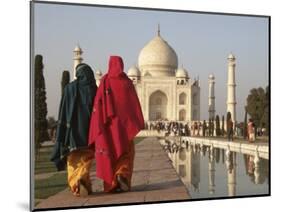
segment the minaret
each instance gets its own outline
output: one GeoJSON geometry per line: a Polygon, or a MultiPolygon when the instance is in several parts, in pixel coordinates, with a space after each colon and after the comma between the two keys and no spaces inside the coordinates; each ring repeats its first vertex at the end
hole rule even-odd
{"type": "Polygon", "coordinates": [[[209,119],[214,119],[215,117],[215,79],[214,75],[210,74],[212,75],[209,75],[209,81],[208,79],[209,85],[209,98],[208,105],[209,111],[208,109],[209,115],[209,119]]]}
{"type": "Polygon", "coordinates": [[[96,84],[97,86],[98,87],[100,83],[100,81],[102,77],[102,72],[98,69],[95,73],[96,84]]]}
{"type": "Polygon", "coordinates": [[[234,124],[236,123],[236,91],[235,72],[235,68],[236,62],[235,64],[236,59],[234,55],[231,53],[228,57],[228,77],[227,88],[228,86],[227,93],[227,112],[229,112],[231,113],[231,117],[234,124]]]}
{"type": "Polygon", "coordinates": [[[73,53],[74,51],[74,56],[73,61],[74,59],[73,74],[73,78],[75,81],[76,77],[76,66],[82,62],[83,60],[82,56],[80,56],[84,53],[83,52],[79,45],[77,45],[74,50],[73,53]]]}

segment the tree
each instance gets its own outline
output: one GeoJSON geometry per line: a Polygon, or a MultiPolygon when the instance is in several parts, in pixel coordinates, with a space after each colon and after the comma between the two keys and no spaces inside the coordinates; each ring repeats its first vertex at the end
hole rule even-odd
{"type": "Polygon", "coordinates": [[[261,127],[264,127],[266,128],[266,133],[268,136],[269,132],[269,116],[270,100],[270,93],[268,85],[266,88],[265,95],[265,108],[264,115],[262,119],[262,123],[264,123],[264,126],[261,127]]]}
{"type": "Polygon", "coordinates": [[[218,115],[216,115],[216,135],[219,136],[221,135],[220,124],[220,120],[218,115]]]}
{"type": "Polygon", "coordinates": [[[224,123],[224,114],[222,117],[222,125],[221,134],[223,137],[225,132],[224,123]]]}
{"type": "Polygon", "coordinates": [[[47,114],[46,92],[45,89],[45,82],[43,74],[43,59],[42,55],[36,55],[35,58],[35,83],[34,81],[35,87],[34,91],[35,93],[34,97],[35,99],[35,152],[37,157],[39,154],[39,149],[41,145],[42,142],[49,139],[47,130],[48,126],[48,123],[46,118],[47,114]]]}
{"type": "Polygon", "coordinates": [[[57,123],[54,117],[53,116],[49,116],[51,117],[48,117],[48,130],[49,140],[53,141],[54,143],[55,139],[56,131],[57,123]]]}
{"type": "Polygon", "coordinates": [[[51,117],[48,117],[48,129],[49,129],[53,128],[56,124],[56,121],[54,117],[53,116],[49,116],[51,117]]]}
{"type": "Polygon", "coordinates": [[[64,89],[66,85],[70,82],[70,74],[68,70],[64,70],[62,74],[61,85],[61,93],[63,96],[64,89]]]}
{"type": "Polygon", "coordinates": [[[248,114],[250,115],[254,122],[256,127],[255,129],[258,127],[267,127],[268,129],[269,121],[269,89],[267,85],[266,89],[263,89],[262,87],[251,89],[250,93],[247,98],[247,104],[246,109],[248,114]]]}
{"type": "Polygon", "coordinates": [[[243,131],[243,138],[246,139],[247,137],[247,110],[245,106],[245,114],[244,118],[243,131]]]}

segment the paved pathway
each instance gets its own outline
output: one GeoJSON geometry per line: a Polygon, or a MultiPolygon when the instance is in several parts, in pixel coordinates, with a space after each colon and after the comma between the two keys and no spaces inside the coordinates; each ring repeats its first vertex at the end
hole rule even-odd
{"type": "Polygon", "coordinates": [[[166,153],[162,149],[156,138],[149,137],[136,145],[136,154],[134,166],[134,171],[132,181],[132,189],[130,192],[118,193],[102,193],[102,182],[96,178],[94,170],[92,171],[91,176],[93,184],[93,188],[94,194],[85,198],[73,196],[68,189],[48,198],[37,205],[35,209],[42,208],[75,207],[93,205],[106,205],[110,204],[150,202],[159,201],[191,199],[186,188],[179,178],[170,161],[166,153]]]}

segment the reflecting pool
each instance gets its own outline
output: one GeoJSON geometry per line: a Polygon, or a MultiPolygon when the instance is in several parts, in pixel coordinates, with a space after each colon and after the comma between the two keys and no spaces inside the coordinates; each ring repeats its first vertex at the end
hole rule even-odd
{"type": "Polygon", "coordinates": [[[247,155],[240,153],[230,151],[227,149],[214,148],[213,146],[199,145],[201,144],[184,143],[181,141],[175,141],[171,142],[166,140],[161,143],[164,149],[168,154],[176,170],[182,181],[186,186],[192,198],[211,198],[231,196],[260,195],[269,193],[268,174],[269,176],[269,160],[261,158],[256,155],[247,155]]]}

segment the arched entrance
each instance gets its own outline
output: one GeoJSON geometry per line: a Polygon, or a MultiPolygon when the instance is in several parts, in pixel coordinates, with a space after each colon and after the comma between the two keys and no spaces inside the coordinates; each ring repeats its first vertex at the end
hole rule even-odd
{"type": "Polygon", "coordinates": [[[166,119],[167,117],[167,107],[168,101],[167,97],[165,93],[159,90],[157,90],[150,95],[149,100],[149,120],[156,121],[154,120],[166,119]]]}
{"type": "Polygon", "coordinates": [[[179,112],[179,121],[185,121],[186,119],[186,111],[183,109],[182,108],[179,112]]]}

